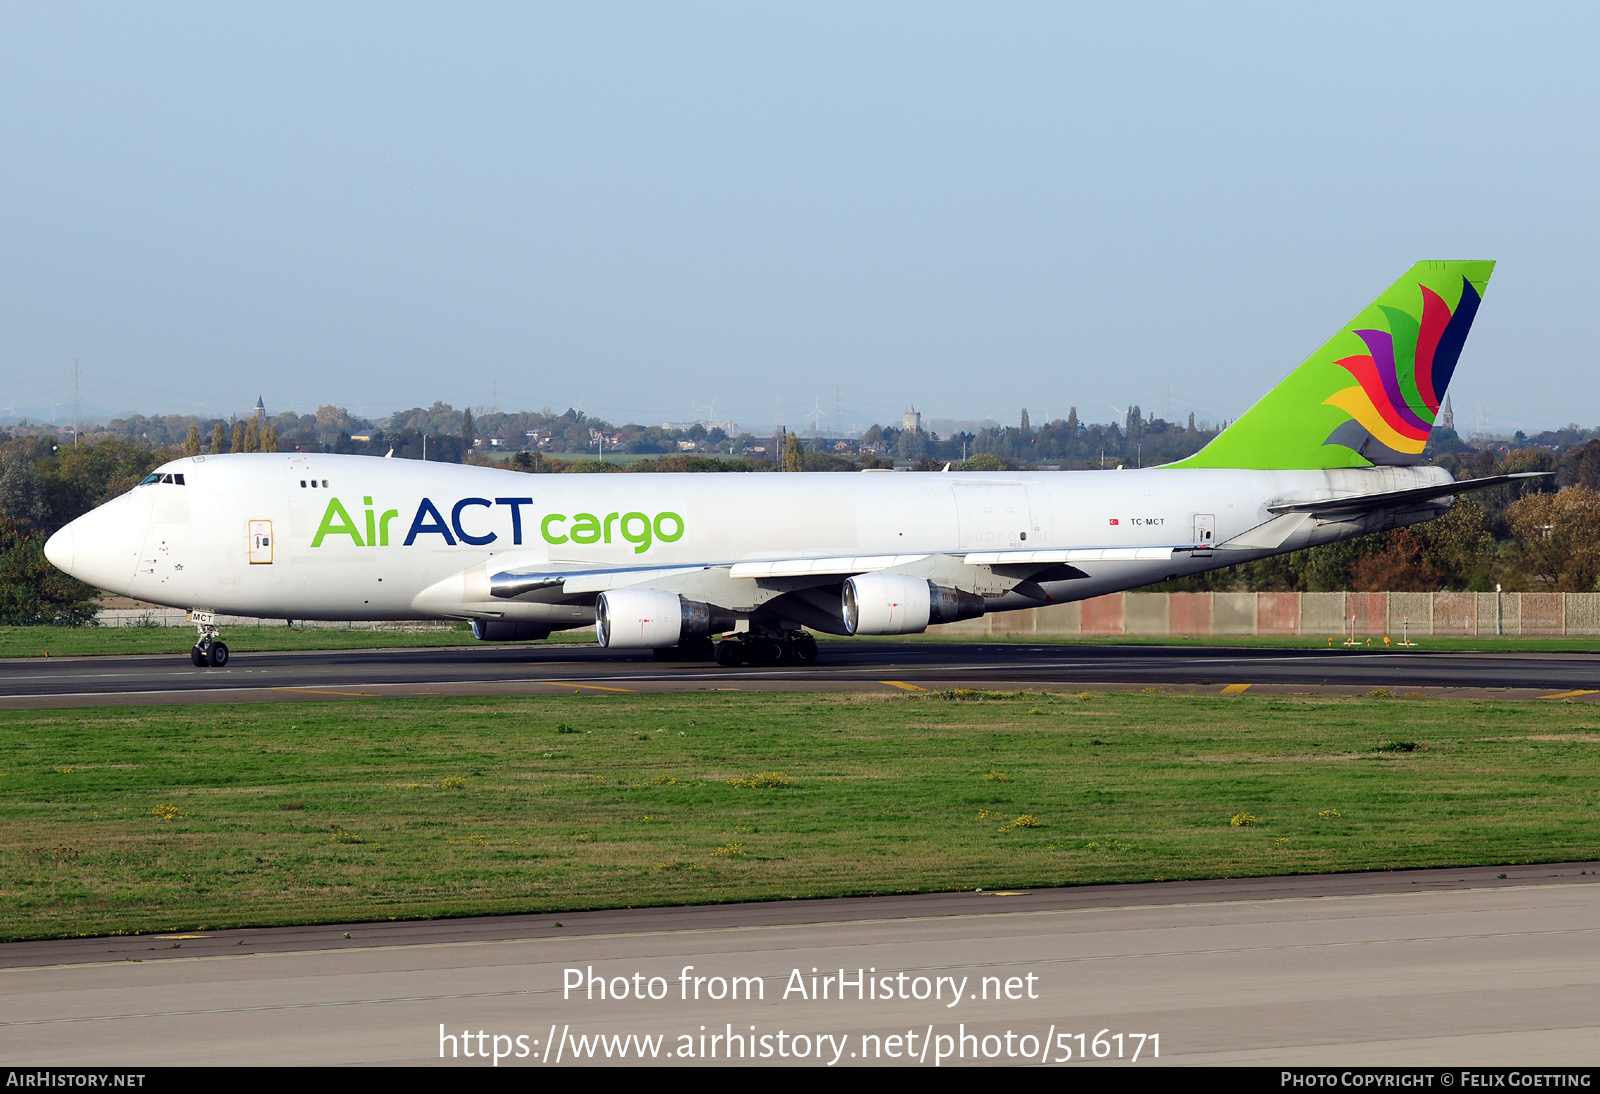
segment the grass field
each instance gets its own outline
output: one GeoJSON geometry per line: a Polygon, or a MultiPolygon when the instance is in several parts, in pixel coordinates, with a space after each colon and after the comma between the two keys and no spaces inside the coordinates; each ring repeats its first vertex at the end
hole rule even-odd
{"type": "Polygon", "coordinates": [[[1138,692],[1067,694],[776,695],[708,693],[0,712],[0,938],[671,903],[1598,858],[1600,846],[1600,716],[1588,705],[1386,698],[1278,698],[1138,692]]]}
{"type": "MultiPolygon", "coordinates": [[[[185,656],[197,636],[191,627],[68,627],[34,626],[30,627],[0,627],[0,657],[86,656],[167,653],[185,656]]],[[[477,642],[464,622],[449,629],[343,628],[229,627],[222,636],[232,652],[338,649],[461,646],[477,642]]],[[[1163,645],[1180,647],[1328,649],[1327,637],[1226,635],[1191,637],[997,635],[979,637],[930,634],[856,639],[850,641],[931,642],[985,644],[1163,645]]],[[[1479,652],[1600,653],[1600,636],[1582,637],[1444,637],[1419,639],[1416,651],[1479,652]]],[[[594,644],[592,627],[554,633],[547,644],[594,644]]],[[[1380,638],[1370,647],[1357,647],[1363,653],[1384,649],[1380,638]]],[[[1395,647],[1388,651],[1400,656],[1413,652],[1395,647]]],[[[1343,649],[1335,637],[1332,648],[1343,649]]]]}

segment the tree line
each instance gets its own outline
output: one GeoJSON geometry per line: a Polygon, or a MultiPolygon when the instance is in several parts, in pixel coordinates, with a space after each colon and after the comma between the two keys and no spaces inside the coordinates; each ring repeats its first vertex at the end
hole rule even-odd
{"type": "MultiPolygon", "coordinates": [[[[1284,555],[1158,586],[1167,590],[1493,590],[1594,591],[1600,581],[1600,436],[1572,428],[1475,448],[1448,430],[1435,429],[1426,457],[1463,479],[1523,471],[1551,471],[1550,478],[1464,495],[1447,515],[1432,522],[1284,555]]],[[[281,450],[289,446],[277,422],[237,421],[189,422],[178,438],[158,445],[144,438],[104,433],[66,444],[38,431],[0,431],[0,624],[92,622],[99,592],[54,570],[43,557],[43,544],[51,531],[131,488],[160,463],[182,455],[281,450]]],[[[1075,414],[1034,430],[1027,423],[967,435],[967,460],[951,459],[950,439],[926,434],[912,471],[1016,470],[1059,460],[1097,466],[1103,457],[1083,446],[1103,444],[1124,465],[1128,442],[1168,463],[1199,450],[1217,431],[1205,425],[1174,426],[1131,410],[1121,425],[1078,427],[1075,414]]],[[[860,451],[839,452],[819,440],[786,433],[770,439],[766,453],[738,457],[666,453],[619,461],[553,458],[540,450],[521,450],[493,465],[536,474],[847,472],[894,467],[907,431],[875,427],[878,435],[860,451]]],[[[482,426],[468,411],[457,418],[455,434],[431,433],[454,412],[438,402],[367,442],[401,458],[427,458],[489,464],[494,461],[470,443],[482,426]]],[[[351,420],[336,408],[324,408],[311,419],[341,433],[351,420]]],[[[569,410],[567,424],[588,427],[589,419],[569,410]]]]}

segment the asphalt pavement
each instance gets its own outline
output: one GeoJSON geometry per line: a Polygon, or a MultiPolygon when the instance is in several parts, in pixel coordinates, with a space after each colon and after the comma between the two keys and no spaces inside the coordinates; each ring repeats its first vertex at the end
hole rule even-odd
{"type": "Polygon", "coordinates": [[[590,646],[506,646],[269,653],[236,650],[226,668],[195,668],[184,655],[0,659],[0,707],[119,705],[437,695],[515,695],[577,690],[600,692],[715,690],[782,691],[984,688],[1172,687],[1270,691],[1321,689],[1359,693],[1377,688],[1471,697],[1537,698],[1553,695],[1587,702],[1600,694],[1600,656],[1582,654],[1464,653],[1391,650],[1166,647],[1149,645],[985,644],[914,642],[824,642],[816,665],[724,668],[712,664],[655,662],[647,653],[617,653],[590,646]]]}
{"type": "Polygon", "coordinates": [[[1136,1067],[1184,1064],[1527,1066],[1592,1066],[1600,1039],[1600,963],[1591,959],[1600,930],[1600,877],[1593,862],[1564,864],[803,901],[65,940],[0,946],[0,1058],[25,1065],[432,1064],[463,1066],[750,1063],[808,1066],[1109,1065],[1136,1067]]]}

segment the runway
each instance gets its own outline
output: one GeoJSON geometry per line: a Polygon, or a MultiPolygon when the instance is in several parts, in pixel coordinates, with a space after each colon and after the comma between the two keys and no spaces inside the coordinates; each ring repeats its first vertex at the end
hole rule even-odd
{"type": "Polygon", "coordinates": [[[1020,1064],[1579,1065],[1593,1063],[1600,1026],[1600,965],[1590,959],[1600,928],[1600,877],[1592,863],[852,899],[73,940],[0,946],[0,1055],[20,1065],[445,1063],[466,1066],[516,1065],[711,1062],[772,1050],[765,1062],[806,1066],[1020,1064]],[[752,998],[726,999],[735,976],[752,998]],[[606,998],[593,997],[590,976],[606,980],[606,998]]]}
{"type": "Polygon", "coordinates": [[[227,668],[196,668],[181,656],[0,659],[0,708],[332,699],[369,696],[516,695],[586,690],[605,692],[712,690],[932,690],[961,687],[1024,689],[1169,686],[1214,690],[1245,685],[1262,692],[1324,690],[1358,693],[1377,688],[1476,698],[1566,697],[1588,702],[1600,697],[1600,658],[1595,655],[1298,649],[880,642],[824,642],[817,665],[725,668],[711,664],[657,663],[647,655],[611,652],[592,646],[511,646],[267,653],[236,650],[227,668]]]}

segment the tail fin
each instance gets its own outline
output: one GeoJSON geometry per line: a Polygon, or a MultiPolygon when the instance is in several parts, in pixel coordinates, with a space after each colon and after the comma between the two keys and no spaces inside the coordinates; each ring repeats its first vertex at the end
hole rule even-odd
{"type": "Polygon", "coordinates": [[[1492,261],[1434,261],[1418,263],[1268,394],[1194,456],[1170,466],[1278,470],[1415,464],[1419,461],[1494,265],[1492,261]]]}

